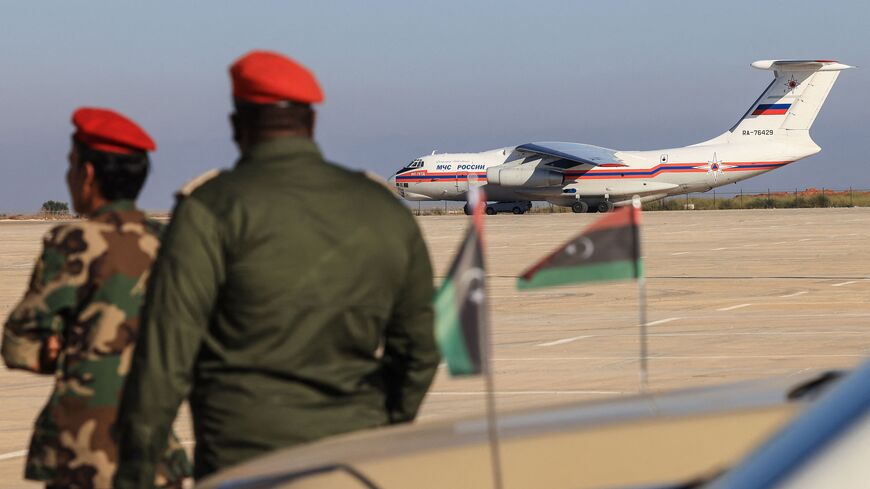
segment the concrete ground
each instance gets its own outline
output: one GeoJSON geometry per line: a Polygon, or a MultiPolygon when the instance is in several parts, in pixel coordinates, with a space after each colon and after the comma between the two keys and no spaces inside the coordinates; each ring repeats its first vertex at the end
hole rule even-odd
{"type": "MultiPolygon", "coordinates": [[[[870,351],[870,259],[866,253],[870,230],[870,209],[835,209],[651,212],[644,215],[643,248],[648,275],[649,385],[655,391],[854,366],[870,351]]],[[[514,285],[518,273],[600,216],[592,214],[494,215],[486,219],[489,286],[493,326],[495,387],[500,409],[636,393],[639,379],[637,285],[631,281],[519,292],[514,285]]],[[[0,487],[32,487],[19,480],[31,426],[51,387],[51,379],[0,369],[0,487]]],[[[42,235],[53,224],[0,222],[0,317],[4,318],[24,290],[42,235]]],[[[483,382],[480,378],[450,379],[442,368],[419,416],[422,421],[484,412],[483,382]]],[[[431,216],[420,218],[439,281],[447,270],[468,220],[463,216],[431,216]]],[[[182,438],[190,441],[189,416],[182,412],[177,428],[182,438]]]]}

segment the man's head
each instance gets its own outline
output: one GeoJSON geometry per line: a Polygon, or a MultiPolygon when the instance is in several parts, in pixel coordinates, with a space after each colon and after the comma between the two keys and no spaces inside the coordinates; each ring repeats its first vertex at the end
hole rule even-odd
{"type": "Polygon", "coordinates": [[[315,112],[310,104],[322,102],[323,95],[317,81],[307,68],[280,54],[266,51],[252,51],[236,61],[230,69],[235,107],[235,111],[231,116],[235,140],[242,150],[262,141],[279,137],[296,136],[311,138],[314,132],[315,112]]]}
{"type": "Polygon", "coordinates": [[[131,120],[111,110],[96,108],[80,108],[73,113],[72,121],[77,131],[73,134],[66,179],[74,209],[77,213],[85,215],[90,214],[109,202],[119,200],[135,200],[144,184],[150,166],[147,152],[155,150],[156,145],[147,133],[131,120]]]}

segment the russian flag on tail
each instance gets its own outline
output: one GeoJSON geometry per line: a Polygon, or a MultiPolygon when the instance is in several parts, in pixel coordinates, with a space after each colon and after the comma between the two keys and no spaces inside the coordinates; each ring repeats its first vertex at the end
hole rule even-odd
{"type": "Polygon", "coordinates": [[[785,104],[759,104],[756,108],[751,114],[755,116],[760,115],[781,115],[786,114],[791,106],[792,105],[787,103],[785,104]]]}

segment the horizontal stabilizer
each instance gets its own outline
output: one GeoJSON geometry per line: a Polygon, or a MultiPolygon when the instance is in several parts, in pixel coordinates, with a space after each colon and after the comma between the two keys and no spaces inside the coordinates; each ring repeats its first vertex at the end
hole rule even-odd
{"type": "Polygon", "coordinates": [[[833,60],[762,60],[751,63],[751,66],[758,69],[769,70],[796,71],[839,71],[851,68],[853,66],[846,65],[833,60]]]}
{"type": "Polygon", "coordinates": [[[526,155],[536,155],[564,160],[575,163],[575,165],[550,164],[548,165],[563,168],[584,164],[594,166],[626,166],[616,154],[616,150],[586,144],[563,142],[537,142],[520,145],[515,148],[516,152],[526,155]]]}
{"type": "Polygon", "coordinates": [[[774,79],[768,87],[730,131],[729,139],[746,138],[756,141],[758,137],[771,137],[782,136],[808,138],[808,132],[841,71],[852,67],[832,60],[762,60],[751,63],[754,68],[774,71],[774,79]]]}

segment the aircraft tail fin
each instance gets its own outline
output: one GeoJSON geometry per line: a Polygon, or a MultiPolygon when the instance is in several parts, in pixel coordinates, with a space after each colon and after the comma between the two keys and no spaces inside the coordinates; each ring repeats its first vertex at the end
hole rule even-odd
{"type": "Polygon", "coordinates": [[[731,137],[772,135],[781,133],[806,135],[828,95],[840,72],[853,67],[830,60],[762,60],[750,64],[754,68],[774,71],[775,78],[768,87],[730,131],[731,137]]]}

